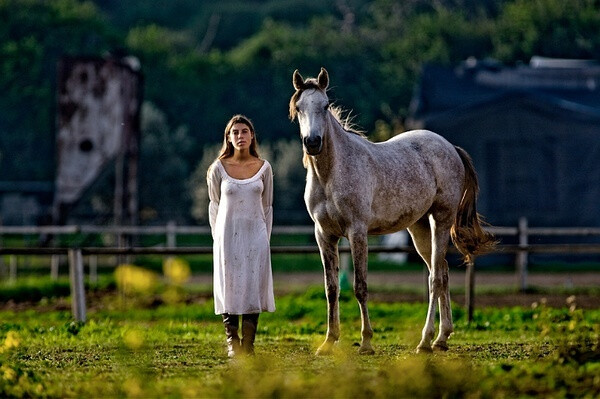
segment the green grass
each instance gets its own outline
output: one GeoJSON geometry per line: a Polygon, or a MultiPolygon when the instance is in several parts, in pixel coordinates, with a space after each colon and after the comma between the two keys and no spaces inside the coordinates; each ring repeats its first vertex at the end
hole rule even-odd
{"type": "MultiPolygon", "coordinates": [[[[261,315],[254,359],[227,360],[223,328],[219,317],[214,314],[210,291],[198,289],[192,295],[184,292],[178,303],[165,304],[151,299],[159,294],[130,296],[115,292],[99,297],[91,305],[86,325],[72,322],[70,312],[60,310],[40,311],[41,305],[26,311],[0,311],[0,397],[231,397],[284,398],[329,397],[333,398],[442,397],[598,397],[600,393],[600,310],[583,310],[576,307],[552,308],[544,306],[476,309],[473,323],[467,325],[463,308],[454,303],[455,332],[450,341],[450,351],[426,356],[414,354],[426,313],[425,303],[370,303],[370,312],[375,334],[373,341],[376,352],[375,356],[359,356],[357,352],[360,335],[360,318],[357,303],[347,291],[342,294],[340,306],[342,336],[332,356],[316,357],[314,353],[326,332],[326,304],[322,287],[310,287],[301,292],[278,297],[276,313],[261,315]]],[[[53,304],[51,298],[43,304],[53,304]]]]}

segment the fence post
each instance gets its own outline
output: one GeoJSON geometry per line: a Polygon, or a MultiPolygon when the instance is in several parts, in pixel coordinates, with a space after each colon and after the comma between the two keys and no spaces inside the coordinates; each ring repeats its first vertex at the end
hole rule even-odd
{"type": "Polygon", "coordinates": [[[177,246],[176,239],[176,230],[175,232],[176,225],[175,221],[170,220],[167,224],[166,226],[167,240],[167,247],[170,248],[174,248],[177,246]]]}
{"type": "Polygon", "coordinates": [[[7,276],[7,272],[6,267],[3,256],[0,256],[0,280],[4,280],[7,276]]]}
{"type": "MultiPolygon", "coordinates": [[[[528,252],[525,250],[520,250],[517,255],[517,268],[519,283],[519,288],[521,292],[525,292],[527,290],[528,258],[528,252]]],[[[526,217],[520,217],[518,224],[519,244],[524,246],[528,245],[528,221],[526,217]]]]}
{"type": "Polygon", "coordinates": [[[18,260],[16,255],[11,255],[9,259],[9,275],[8,280],[11,284],[12,283],[16,282],[17,274],[17,272],[18,260]]]}
{"type": "Polygon", "coordinates": [[[474,301],[475,297],[474,292],[475,281],[474,262],[467,262],[467,268],[465,278],[465,305],[467,308],[467,323],[470,323],[473,319],[474,305],[474,301]]]}
{"type": "Polygon", "coordinates": [[[83,262],[82,252],[80,248],[68,250],[71,290],[72,313],[76,321],[82,322],[86,322],[86,307],[84,283],[83,262]]]}
{"type": "Polygon", "coordinates": [[[51,258],[51,268],[50,275],[52,280],[57,280],[58,278],[59,273],[60,255],[52,255],[51,258]]]}
{"type": "Polygon", "coordinates": [[[89,282],[95,285],[98,281],[98,275],[97,271],[98,257],[97,255],[91,255],[88,257],[89,267],[89,282]]]}

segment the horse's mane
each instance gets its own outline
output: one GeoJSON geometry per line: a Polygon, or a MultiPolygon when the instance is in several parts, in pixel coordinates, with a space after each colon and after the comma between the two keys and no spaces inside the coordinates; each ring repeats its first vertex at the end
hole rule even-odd
{"type": "MultiPolygon", "coordinates": [[[[360,130],[353,122],[353,116],[351,116],[351,111],[345,111],[342,107],[331,104],[329,110],[331,114],[340,125],[344,131],[361,136],[366,138],[364,131],[360,130]]],[[[304,91],[309,89],[322,90],[319,86],[317,79],[313,78],[307,78],[304,83],[304,87],[295,91],[290,100],[289,107],[289,117],[291,120],[295,120],[297,116],[296,104],[301,95],[304,91]]]]}
{"type": "Polygon", "coordinates": [[[346,132],[358,135],[362,137],[366,138],[365,132],[358,128],[356,124],[353,123],[354,116],[351,115],[351,111],[345,111],[342,107],[334,105],[330,105],[329,109],[331,114],[346,132]]]}

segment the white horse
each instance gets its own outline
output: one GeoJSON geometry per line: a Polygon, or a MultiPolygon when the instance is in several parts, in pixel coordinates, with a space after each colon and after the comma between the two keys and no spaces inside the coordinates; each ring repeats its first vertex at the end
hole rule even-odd
{"type": "Polygon", "coordinates": [[[367,307],[367,235],[372,234],[387,234],[407,228],[417,250],[429,268],[429,304],[426,321],[417,351],[431,352],[435,332],[434,321],[438,299],[440,308],[440,321],[439,332],[432,349],[447,350],[447,339],[453,331],[448,284],[448,265],[445,257],[450,237],[467,262],[472,262],[475,255],[491,251],[495,243],[493,236],[483,230],[476,209],[478,186],[476,174],[469,156],[463,149],[454,146],[437,134],[424,130],[406,132],[382,143],[373,143],[349,127],[347,121],[342,121],[339,108],[330,105],[326,92],[329,82],[328,72],[322,67],[318,77],[304,80],[297,70],[293,73],[293,85],[296,90],[290,101],[290,119],[298,118],[304,153],[304,164],[308,172],[304,197],[307,208],[315,224],[315,234],[323,264],[328,305],[328,327],[325,341],[318,349],[317,354],[328,354],[340,336],[338,299],[339,293],[339,279],[338,242],[341,237],[347,237],[350,243],[354,267],[354,292],[360,307],[362,323],[359,354],[374,354],[370,341],[373,335],[367,307]]]}

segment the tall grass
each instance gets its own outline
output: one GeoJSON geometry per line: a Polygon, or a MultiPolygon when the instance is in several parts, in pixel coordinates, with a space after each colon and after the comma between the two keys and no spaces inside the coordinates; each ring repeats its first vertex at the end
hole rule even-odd
{"type": "Polygon", "coordinates": [[[531,307],[476,309],[474,322],[467,325],[462,307],[454,305],[456,331],[450,341],[450,352],[424,356],[414,354],[426,310],[426,303],[371,303],[370,308],[375,335],[373,342],[377,353],[373,356],[359,356],[357,352],[360,335],[360,318],[357,303],[347,292],[342,295],[340,305],[342,337],[331,356],[317,358],[314,354],[326,331],[326,303],[321,286],[308,288],[304,292],[277,297],[277,312],[260,316],[255,357],[230,360],[226,357],[224,333],[219,317],[214,315],[211,295],[190,295],[185,291],[174,301],[157,301],[149,299],[166,291],[149,294],[137,291],[115,292],[96,299],[89,312],[89,321],[84,324],[72,322],[69,310],[52,310],[41,312],[38,304],[27,311],[0,311],[0,397],[206,397],[295,398],[318,397],[344,398],[353,397],[383,398],[486,397],[596,397],[600,394],[600,310],[581,310],[573,296],[562,308],[551,308],[540,302],[531,307]]]}

